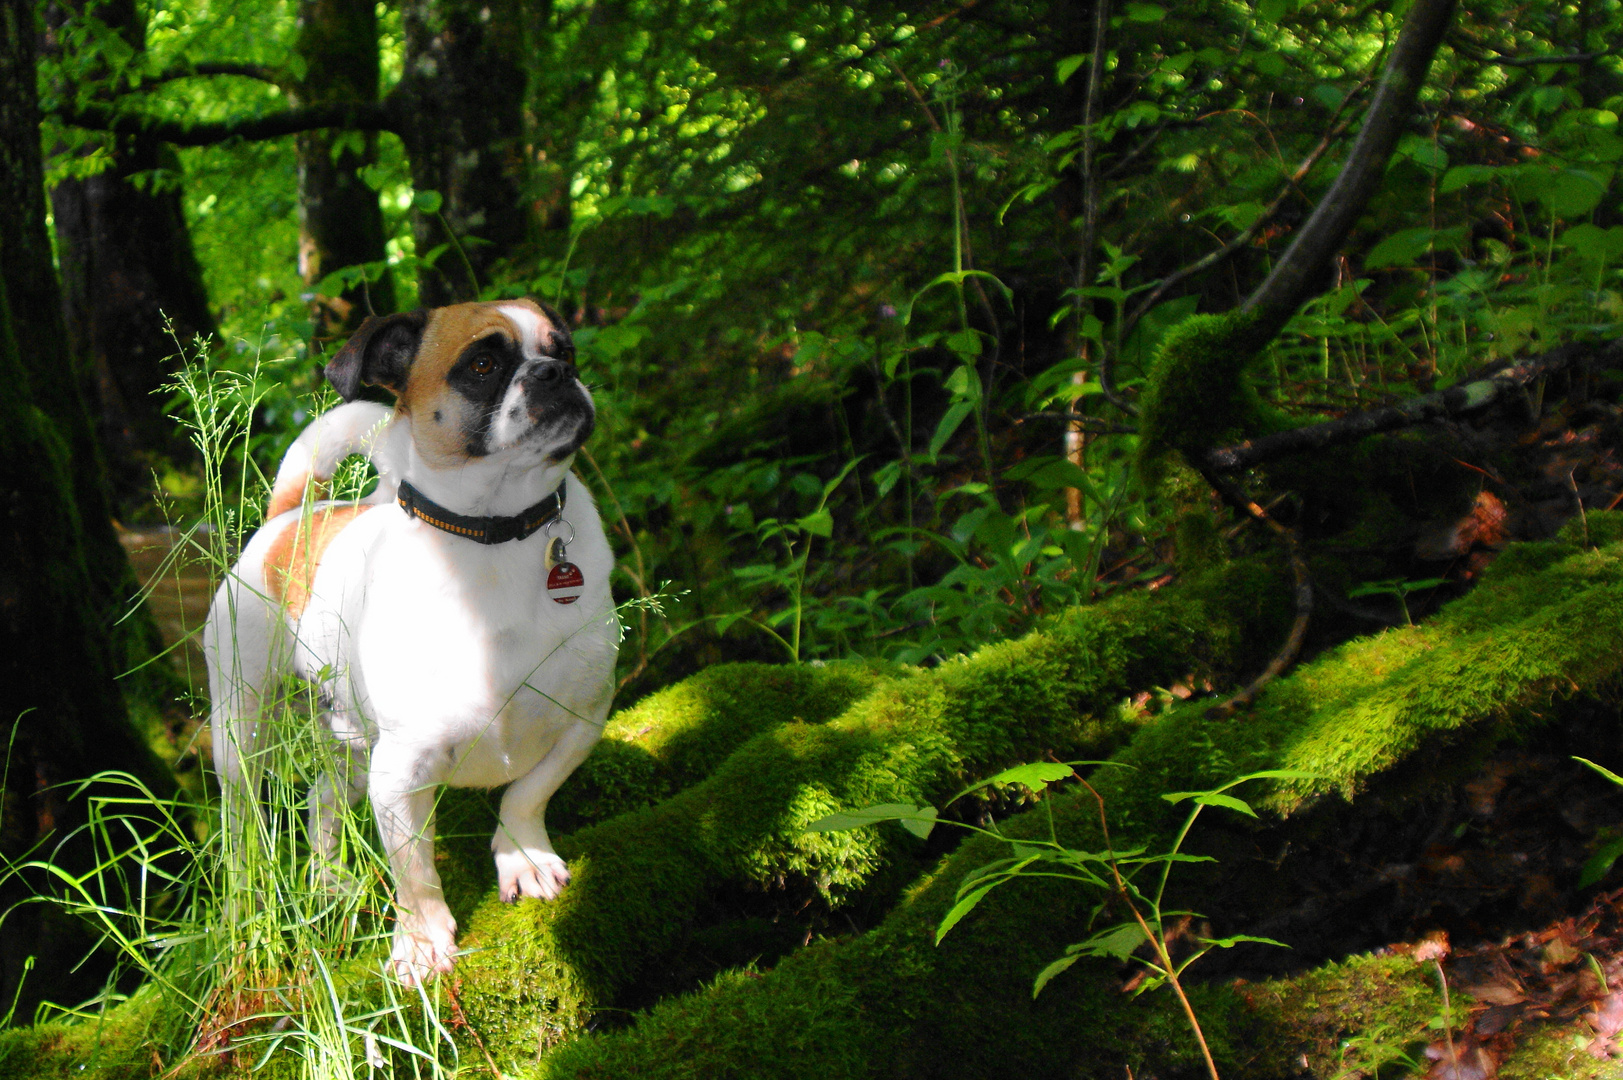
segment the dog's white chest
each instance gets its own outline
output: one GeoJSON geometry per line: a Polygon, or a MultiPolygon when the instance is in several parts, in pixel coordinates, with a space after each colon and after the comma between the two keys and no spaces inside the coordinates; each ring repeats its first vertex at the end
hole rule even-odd
{"type": "Polygon", "coordinates": [[[546,596],[545,571],[539,559],[462,544],[453,567],[433,566],[445,558],[445,540],[403,522],[372,555],[349,660],[363,678],[367,712],[383,737],[442,747],[453,764],[448,781],[463,786],[493,786],[508,782],[532,768],[602,691],[613,664],[613,636],[586,618],[603,603],[555,603],[546,596]]]}

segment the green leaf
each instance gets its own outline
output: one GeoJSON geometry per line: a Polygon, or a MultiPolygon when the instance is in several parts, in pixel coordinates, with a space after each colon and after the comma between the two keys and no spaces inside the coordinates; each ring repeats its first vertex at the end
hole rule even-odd
{"type": "Polygon", "coordinates": [[[979,356],[981,349],[981,337],[974,329],[966,329],[954,333],[948,336],[945,342],[947,348],[954,352],[967,365],[979,356]]]}
{"type": "Polygon", "coordinates": [[[1241,943],[1257,943],[1270,945],[1288,949],[1291,947],[1282,942],[1269,938],[1242,934],[1220,939],[1200,939],[1204,945],[1214,948],[1230,948],[1241,943]]]}
{"type": "Polygon", "coordinates": [[[1277,24],[1287,12],[1288,0],[1258,0],[1255,9],[1255,13],[1258,20],[1266,23],[1277,24]]]}
{"type": "Polygon", "coordinates": [[[1610,871],[1619,857],[1623,855],[1623,835],[1601,846],[1585,863],[1578,884],[1581,889],[1602,880],[1610,871]]]}
{"type": "Polygon", "coordinates": [[[1063,957],[1051,963],[1040,972],[1035,980],[1032,992],[1034,1000],[1048,982],[1083,958],[1081,954],[1063,957]]]}
{"type": "Polygon", "coordinates": [[[1364,266],[1369,269],[1412,264],[1422,253],[1435,248],[1441,249],[1456,247],[1465,237],[1464,227],[1436,230],[1427,227],[1418,227],[1398,231],[1388,236],[1374,246],[1365,257],[1364,266]]]}
{"type": "Polygon", "coordinates": [[[423,189],[416,192],[413,198],[413,206],[417,211],[427,214],[437,214],[443,206],[443,198],[440,192],[430,189],[423,189]]]}
{"type": "Polygon", "coordinates": [[[1110,957],[1120,961],[1126,961],[1137,948],[1147,940],[1143,930],[1135,921],[1118,925],[1090,939],[1080,947],[1089,955],[1110,957]]]}
{"type": "Polygon", "coordinates": [[[1566,230],[1560,237],[1560,243],[1568,247],[1584,261],[1602,264],[1606,264],[1623,255],[1623,226],[1613,226],[1605,230],[1591,223],[1582,223],[1566,230]]]}
{"type": "Polygon", "coordinates": [[[872,478],[877,490],[877,496],[882,499],[892,490],[900,478],[903,465],[903,461],[897,460],[888,463],[875,471],[872,478]]]}
{"type": "Polygon", "coordinates": [[[1519,193],[1540,202],[1549,213],[1559,218],[1570,219],[1586,216],[1597,207],[1608,189],[1611,177],[1609,168],[1599,167],[1591,169],[1569,168],[1547,169],[1542,168],[1526,169],[1518,172],[1516,186],[1519,193]]]}
{"type": "Polygon", "coordinates": [[[1439,193],[1447,194],[1469,185],[1490,181],[1497,178],[1501,172],[1500,167],[1485,165],[1463,165],[1449,168],[1438,185],[1439,193]]]}
{"type": "Polygon", "coordinates": [[[1277,52],[1270,51],[1257,54],[1252,58],[1252,66],[1258,74],[1271,78],[1278,78],[1284,75],[1287,69],[1287,65],[1282,55],[1277,52]]]}
{"type": "Polygon", "coordinates": [[[938,818],[935,807],[921,807],[910,804],[879,804],[857,810],[836,812],[814,821],[805,827],[805,832],[823,832],[844,831],[888,821],[897,821],[916,836],[926,839],[938,818]]]}
{"type": "Polygon", "coordinates": [[[1128,2],[1124,9],[1127,16],[1131,21],[1146,23],[1162,21],[1166,16],[1166,9],[1157,4],[1144,2],[1128,2]]]}
{"type": "Polygon", "coordinates": [[[938,946],[949,931],[980,902],[989,891],[1005,879],[1001,877],[976,888],[961,898],[943,918],[937,929],[935,941],[938,946]]]}
{"type": "Polygon", "coordinates": [[[833,515],[827,508],[820,508],[814,512],[796,520],[796,525],[807,533],[825,538],[831,538],[833,527],[833,515]]]}
{"type": "Polygon", "coordinates": [[[1088,58],[1087,54],[1078,54],[1061,59],[1057,65],[1057,81],[1062,85],[1069,80],[1082,65],[1087,62],[1088,58]]]}
{"type": "Polygon", "coordinates": [[[1599,764],[1584,758],[1575,756],[1573,760],[1580,762],[1602,775],[1615,784],[1623,786],[1623,777],[1599,764]]]}
{"type": "Polygon", "coordinates": [[[1072,764],[1052,762],[1036,762],[1007,769],[966,788],[949,800],[949,804],[979,789],[996,784],[1020,783],[1036,791],[1041,791],[1050,783],[1071,777],[1075,771],[1072,764]]]}
{"type": "Polygon", "coordinates": [[[1237,811],[1255,818],[1256,814],[1249,804],[1240,799],[1225,794],[1213,793],[1196,796],[1195,802],[1200,805],[1221,807],[1237,811]]]}
{"type": "Polygon", "coordinates": [[[1106,501],[1099,493],[1086,471],[1068,459],[1059,458],[1049,462],[1031,473],[1027,480],[1032,486],[1042,490],[1053,490],[1065,488],[1075,488],[1087,494],[1102,506],[1106,501]]]}
{"type": "Polygon", "coordinates": [[[938,456],[941,450],[974,409],[973,402],[959,401],[950,406],[939,422],[930,442],[928,452],[932,459],[938,456]]]}
{"type": "Polygon", "coordinates": [[[910,299],[902,315],[902,324],[906,326],[911,324],[914,307],[919,299],[928,291],[938,286],[949,285],[962,289],[966,281],[972,278],[988,280],[996,286],[1006,303],[1013,305],[1013,293],[999,278],[989,272],[977,270],[943,272],[919,290],[910,299]]]}

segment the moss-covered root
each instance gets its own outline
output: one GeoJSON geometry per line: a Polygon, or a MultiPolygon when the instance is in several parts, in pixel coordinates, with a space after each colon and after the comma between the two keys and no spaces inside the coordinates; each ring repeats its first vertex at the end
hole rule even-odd
{"type": "MultiPolygon", "coordinates": [[[[1025,881],[992,893],[968,921],[937,947],[933,935],[961,877],[971,869],[1005,853],[1000,845],[978,839],[966,845],[911,893],[875,931],[843,943],[824,942],[795,954],[764,975],[748,971],[729,973],[699,993],[663,1002],[630,1029],[601,1036],[583,1036],[546,1056],[536,1074],[549,1080],[623,1077],[670,1078],[891,1078],[1122,1075],[1121,1063],[1144,1064],[1130,1056],[1132,1039],[1109,1017],[1121,1010],[1119,992],[1092,978],[1061,978],[1034,1001],[1031,978],[1078,936],[1087,907],[1095,900],[1066,882],[1025,881]]],[[[1080,844],[1092,843],[1088,808],[1074,798],[1055,800],[1058,833],[1080,844]]],[[[1046,810],[1031,812],[1011,823],[1016,832],[1046,830],[1046,810]]],[[[1190,1043],[1171,1026],[1175,1018],[1157,1002],[1147,1014],[1168,1027],[1169,1044],[1190,1043]]]]}
{"type": "Polygon", "coordinates": [[[819,724],[838,716],[885,679],[904,677],[915,670],[871,661],[842,661],[828,664],[778,665],[745,662],[717,665],[647,697],[612,716],[594,753],[568,780],[549,805],[549,823],[554,832],[564,833],[627,811],[654,804],[706,776],[752,735],[787,722],[819,724]]]}
{"type": "Polygon", "coordinates": [[[576,1029],[593,1010],[610,1004],[702,919],[706,903],[723,886],[763,887],[791,876],[814,882],[837,899],[871,882],[888,854],[872,833],[805,835],[803,825],[836,807],[906,800],[941,801],[967,778],[1050,752],[1098,757],[1120,743],[1131,728],[1116,706],[1127,693],[1207,666],[1230,667],[1273,645],[1283,619],[1272,578],[1250,566],[1238,566],[1156,594],[1139,594],[1073,613],[1029,637],[993,646],[936,671],[882,684],[838,719],[823,725],[787,724],[754,737],[706,779],[657,806],[622,816],[570,838],[561,848],[571,860],[574,881],[559,902],[504,907],[489,898],[471,915],[463,942],[472,951],[459,965],[467,1014],[501,1061],[533,1057],[538,1031],[576,1029]]]}

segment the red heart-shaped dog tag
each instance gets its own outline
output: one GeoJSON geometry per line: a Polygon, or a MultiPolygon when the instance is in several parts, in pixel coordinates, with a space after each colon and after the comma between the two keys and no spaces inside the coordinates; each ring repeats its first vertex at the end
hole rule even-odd
{"type": "Polygon", "coordinates": [[[584,578],[580,568],[571,562],[563,561],[554,566],[548,574],[546,586],[549,596],[556,602],[562,604],[571,604],[578,600],[584,589],[584,578]]]}

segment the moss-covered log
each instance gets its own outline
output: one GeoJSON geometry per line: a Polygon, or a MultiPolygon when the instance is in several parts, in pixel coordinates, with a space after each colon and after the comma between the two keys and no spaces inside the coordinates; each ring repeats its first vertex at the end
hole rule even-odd
{"type": "MultiPolygon", "coordinates": [[[[626,1030],[592,1035],[579,1030],[593,1012],[622,1001],[707,917],[719,890],[802,878],[837,900],[873,886],[881,867],[912,842],[895,829],[805,836],[802,825],[832,807],[887,801],[940,801],[966,778],[1047,750],[1093,756],[1124,740],[1117,768],[1098,774],[1118,846],[1155,840],[1181,814],[1158,796],[1220,782],[1257,767],[1307,768],[1322,778],[1276,789],[1267,801],[1286,821],[1314,800],[1352,796],[1423,747],[1451,746],[1457,760],[1540,723],[1562,695],[1608,693],[1623,668],[1623,517],[1591,514],[1585,535],[1508,550],[1479,589],[1429,623],[1349,643],[1278,682],[1248,714],[1210,720],[1198,705],[1176,708],[1142,728],[1113,708],[1123,695],[1199,663],[1230,664],[1250,646],[1266,652],[1282,616],[1254,598],[1278,592],[1249,568],[1075,612],[1041,632],[911,678],[840,669],[784,677],[772,715],[821,719],[814,692],[857,699],[824,723],[787,721],[750,735],[749,705],[772,700],[746,681],[765,672],[747,667],[668,695],[670,729],[663,729],[657,696],[616,720],[617,735],[646,740],[653,782],[682,790],[654,805],[619,814],[568,838],[577,879],[562,902],[503,907],[488,898],[471,913],[458,978],[461,1013],[502,1069],[548,1076],[1122,1076],[1122,1067],[1166,1073],[1195,1064],[1194,1048],[1170,1000],[1124,998],[1112,971],[1080,965],[1031,999],[1032,976],[1082,934],[1095,897],[1064,883],[1021,883],[994,894],[938,948],[933,931],[964,873],[1000,854],[997,844],[974,840],[911,888],[872,931],[798,950],[770,970],[733,969],[699,992],[668,997],[626,1030]],[[708,735],[739,744],[718,765],[708,735]]],[[[1342,1065],[1327,1056],[1351,1035],[1416,1039],[1435,1008],[1426,970],[1389,958],[1324,969],[1278,987],[1200,987],[1196,1000],[1226,1077],[1281,1075],[1307,1056],[1313,1073],[1332,1076],[1342,1065]]],[[[1066,795],[1009,823],[1012,832],[1046,829],[1049,809],[1061,834],[1081,847],[1100,843],[1091,801],[1066,795]]],[[[37,1031],[6,1044],[36,1056],[25,1075],[48,1075],[92,1037],[85,1027],[37,1031]]]]}
{"type": "MultiPolygon", "coordinates": [[[[977,839],[955,854],[871,934],[803,951],[765,975],[729,974],[703,992],[661,1004],[629,1031],[578,1039],[547,1057],[540,1074],[550,1077],[863,1076],[1121,1075],[1193,1064],[1193,1044],[1164,1004],[1148,1008],[1121,998],[1105,970],[1072,969],[1032,1003],[1029,989],[1035,973],[1083,934],[1086,914],[1097,898],[1073,887],[1022,883],[983,905],[938,948],[932,934],[964,874],[1002,854],[997,844],[977,839]]],[[[1429,740],[1490,744],[1542,719],[1554,697],[1613,689],[1623,671],[1623,542],[1592,550],[1570,542],[1522,546],[1507,553],[1482,587],[1426,626],[1393,631],[1347,645],[1273,686],[1251,713],[1210,721],[1198,707],[1177,709],[1141,731],[1118,759],[1134,768],[1103,770],[1097,778],[1120,847],[1151,841],[1183,814],[1158,797],[1165,792],[1204,787],[1260,767],[1306,769],[1322,778],[1279,788],[1270,801],[1287,816],[1315,794],[1351,794],[1429,740]]],[[[1207,987],[1199,1002],[1225,1076],[1283,1075],[1332,1028],[1334,1046],[1352,1025],[1345,1015],[1324,1015],[1317,997],[1369,992],[1368,978],[1401,984],[1402,1009],[1365,1016],[1360,1031],[1404,1020],[1403,1040],[1416,1037],[1436,1006],[1416,1009],[1413,998],[1428,998],[1424,973],[1384,960],[1354,977],[1336,969],[1256,995],[1207,987]],[[1314,985],[1310,1008],[1289,986],[1314,985]]],[[[1091,799],[1057,798],[1052,807],[1061,836],[1084,848],[1101,844],[1091,799]]],[[[1588,520],[1590,539],[1615,539],[1621,521],[1613,515],[1588,520]]],[[[1047,828],[1046,817],[1035,811],[1010,824],[1013,835],[1047,828]]],[[[1315,1075],[1334,1075],[1337,1062],[1313,1060],[1315,1075]]]]}
{"type": "Polygon", "coordinates": [[[1271,647],[1283,623],[1274,579],[1250,565],[1237,565],[1158,594],[1138,594],[1070,613],[1047,629],[913,678],[888,681],[826,724],[787,723],[750,739],[707,778],[654,807],[626,814],[575,835],[559,846],[570,859],[575,881],[557,904],[504,907],[488,896],[468,921],[463,943],[473,951],[458,969],[467,986],[462,1005],[499,1060],[522,1060],[534,1055],[538,1030],[572,1030],[634,986],[651,964],[677,946],[702,918],[707,901],[725,886],[764,888],[792,879],[811,882],[837,903],[872,883],[893,854],[886,840],[861,834],[805,835],[803,825],[837,806],[889,801],[946,799],[963,782],[1017,761],[1048,754],[1099,757],[1123,742],[1137,722],[1117,707],[1133,689],[1172,680],[1196,670],[1231,669],[1271,647]]]}

